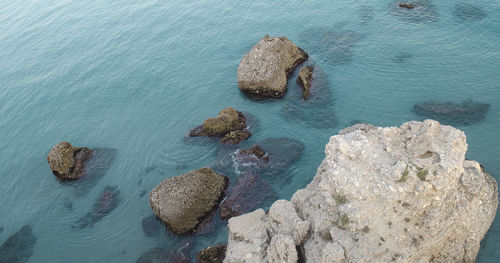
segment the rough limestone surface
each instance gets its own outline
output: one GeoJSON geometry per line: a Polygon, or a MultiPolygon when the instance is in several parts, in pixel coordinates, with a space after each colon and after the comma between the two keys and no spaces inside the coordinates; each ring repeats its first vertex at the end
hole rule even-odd
{"type": "Polygon", "coordinates": [[[308,58],[308,54],[298,47],[285,37],[272,37],[266,36],[258,42],[253,47],[242,59],[237,69],[238,83],[240,90],[248,94],[269,97],[280,98],[284,96],[286,91],[287,75],[293,71],[297,66],[308,58]]]}
{"type": "Polygon", "coordinates": [[[296,230],[290,230],[297,220],[310,223],[308,234],[300,242],[296,253],[307,262],[474,262],[478,252],[480,243],[493,221],[498,205],[498,186],[495,179],[483,171],[478,162],[464,159],[467,147],[465,134],[459,130],[432,120],[421,122],[408,122],[399,127],[376,127],[371,125],[359,124],[343,130],[337,135],[330,138],[325,150],[326,156],[311,183],[304,189],[298,190],[291,199],[291,206],[285,201],[277,201],[266,215],[258,211],[230,219],[228,251],[225,262],[256,262],[244,259],[246,254],[258,254],[264,262],[275,262],[273,251],[285,251],[293,256],[288,239],[295,242],[301,238],[293,239],[296,230]],[[260,213],[256,220],[242,220],[255,213],[260,213]],[[281,216],[276,216],[276,211],[280,211],[281,216]]]}
{"type": "Polygon", "coordinates": [[[222,175],[217,174],[212,168],[202,168],[181,175],[172,177],[167,179],[153,189],[150,193],[150,204],[154,213],[164,222],[173,233],[178,234],[189,234],[197,231],[207,218],[210,218],[220,202],[225,195],[224,191],[227,187],[228,183],[228,179],[222,175]]]}

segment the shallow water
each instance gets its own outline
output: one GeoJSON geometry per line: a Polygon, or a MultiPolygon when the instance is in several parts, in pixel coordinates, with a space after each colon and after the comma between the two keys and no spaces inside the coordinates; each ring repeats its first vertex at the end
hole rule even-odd
{"type": "MultiPolygon", "coordinates": [[[[202,167],[216,165],[219,148],[211,141],[184,141],[187,132],[208,117],[214,116],[224,107],[231,106],[254,115],[258,120],[258,128],[244,147],[268,138],[289,137],[300,141],[306,145],[300,159],[282,172],[287,182],[271,181],[280,198],[287,198],[310,181],[324,156],[324,145],[340,129],[357,122],[367,122],[378,125],[399,125],[404,121],[425,119],[412,111],[414,104],[426,102],[461,102],[467,99],[491,105],[484,119],[477,124],[456,126],[466,132],[469,146],[467,157],[479,161],[495,178],[500,179],[500,164],[497,160],[498,134],[500,127],[500,76],[498,72],[500,65],[500,2],[480,0],[472,4],[448,0],[419,2],[432,4],[410,16],[394,8],[393,0],[351,1],[234,1],[223,3],[208,1],[50,1],[4,1],[0,7],[0,177],[0,228],[0,244],[25,225],[31,226],[36,242],[28,262],[135,262],[144,253],[158,247],[174,250],[183,246],[185,238],[172,236],[165,231],[149,237],[142,231],[142,219],[151,214],[146,192],[168,177],[202,167]],[[237,85],[236,69],[242,56],[265,34],[285,36],[310,53],[310,62],[322,68],[326,76],[330,101],[315,111],[300,102],[300,91],[295,82],[296,73],[289,79],[289,92],[283,100],[253,101],[240,94],[237,85]],[[116,155],[104,174],[83,191],[58,182],[52,174],[45,159],[51,147],[63,139],[75,145],[114,150],[116,155]],[[115,209],[90,227],[75,229],[70,226],[89,212],[106,186],[117,186],[122,200],[115,209]]],[[[477,262],[496,262],[500,255],[500,224],[498,216],[482,244],[477,262]]],[[[219,219],[212,232],[196,237],[192,253],[226,239],[228,234],[219,219]]]]}

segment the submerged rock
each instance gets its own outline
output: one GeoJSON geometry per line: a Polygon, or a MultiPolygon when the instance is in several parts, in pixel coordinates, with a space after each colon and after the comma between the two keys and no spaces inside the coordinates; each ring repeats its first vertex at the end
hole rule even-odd
{"type": "Polygon", "coordinates": [[[270,185],[258,175],[251,173],[247,173],[239,176],[234,186],[229,191],[228,197],[223,202],[220,207],[220,217],[223,219],[228,219],[231,217],[237,216],[252,210],[263,204],[264,201],[270,199],[275,196],[274,191],[270,185]]]}
{"type": "Polygon", "coordinates": [[[200,251],[197,256],[197,263],[222,263],[225,257],[227,244],[226,246],[225,242],[214,246],[208,247],[200,251]]]}
{"type": "Polygon", "coordinates": [[[418,103],[414,105],[413,110],[415,113],[424,117],[435,119],[446,124],[455,125],[468,125],[480,123],[484,120],[490,105],[486,103],[480,103],[468,100],[461,103],[449,102],[440,103],[436,102],[418,103]]]}
{"type": "Polygon", "coordinates": [[[269,138],[259,142],[250,148],[242,150],[238,149],[229,153],[223,153],[218,163],[218,168],[219,168],[230,173],[243,174],[250,172],[255,172],[264,175],[273,175],[281,172],[295,161],[300,158],[304,149],[303,143],[295,139],[283,138],[269,138]]]}
{"type": "Polygon", "coordinates": [[[464,133],[450,126],[442,125],[435,121],[427,120],[423,122],[408,122],[399,127],[376,127],[362,123],[343,130],[337,135],[330,138],[325,150],[326,156],[313,180],[307,187],[296,192],[290,202],[283,200],[276,201],[267,215],[260,209],[248,214],[231,218],[228,225],[229,238],[225,262],[266,262],[274,260],[296,262],[296,257],[303,256],[307,262],[474,262],[481,242],[494,219],[498,204],[498,185],[494,178],[482,170],[478,162],[465,159],[467,145],[464,133]]]}
{"type": "Polygon", "coordinates": [[[211,220],[213,214],[217,209],[218,205],[225,195],[224,190],[227,188],[228,180],[225,176],[218,174],[211,168],[202,168],[181,175],[168,178],[150,192],[150,204],[154,213],[163,221],[174,234],[189,234],[198,231],[202,225],[211,220]]]}
{"type": "Polygon", "coordinates": [[[47,160],[54,175],[60,179],[74,180],[79,178],[85,175],[85,163],[90,157],[93,151],[85,147],[73,147],[70,143],[66,142],[61,142],[52,148],[47,157],[47,160]]]}
{"type": "Polygon", "coordinates": [[[143,231],[146,236],[152,236],[156,235],[160,233],[163,227],[163,225],[156,215],[153,214],[142,219],[142,227],[143,231]]]}
{"type": "Polygon", "coordinates": [[[298,47],[285,37],[269,37],[267,35],[257,43],[242,59],[237,69],[238,81],[238,85],[241,90],[247,94],[265,97],[280,98],[284,96],[287,89],[287,77],[297,66],[308,58],[308,54],[298,47]]]}
{"type": "Polygon", "coordinates": [[[22,263],[27,262],[32,255],[36,240],[35,236],[33,235],[31,226],[25,224],[20,230],[9,237],[0,247],[0,263],[22,263]]]}
{"type": "Polygon", "coordinates": [[[468,3],[459,3],[454,6],[456,7],[455,8],[453,14],[458,21],[463,22],[470,22],[477,21],[481,20],[486,17],[487,14],[485,10],[478,6],[473,5],[468,3]]]}
{"type": "Polygon", "coordinates": [[[192,248],[193,244],[193,240],[188,240],[179,248],[173,249],[169,248],[168,250],[164,248],[158,247],[151,249],[139,257],[136,262],[139,263],[191,263],[191,258],[189,255],[189,253],[192,248]]]}
{"type": "Polygon", "coordinates": [[[103,218],[115,209],[119,204],[121,200],[120,192],[116,186],[106,186],[104,190],[94,204],[92,211],[88,213],[77,221],[71,228],[83,228],[92,226],[103,218]]]}
{"type": "Polygon", "coordinates": [[[222,137],[221,142],[231,144],[236,144],[249,138],[251,134],[246,128],[246,118],[243,113],[238,111],[231,107],[229,107],[222,110],[216,118],[210,118],[204,121],[202,125],[195,128],[190,131],[190,136],[193,137],[199,136],[222,137]]]}
{"type": "Polygon", "coordinates": [[[303,99],[308,99],[309,97],[310,90],[311,86],[311,82],[313,78],[313,73],[314,67],[312,66],[305,66],[300,69],[299,74],[297,79],[297,83],[302,86],[303,90],[303,96],[302,94],[303,99]]]}

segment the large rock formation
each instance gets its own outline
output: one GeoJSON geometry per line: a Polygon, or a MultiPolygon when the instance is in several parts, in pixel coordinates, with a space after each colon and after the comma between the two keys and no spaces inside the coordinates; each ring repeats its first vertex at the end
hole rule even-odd
{"type": "Polygon", "coordinates": [[[262,209],[229,220],[229,241],[225,262],[295,262],[299,260],[307,262],[474,262],[482,239],[493,221],[498,204],[498,187],[495,179],[483,171],[478,162],[464,159],[467,147],[465,134],[461,131],[431,120],[420,122],[408,122],[399,127],[376,127],[362,123],[343,130],[331,138],[325,149],[326,156],[313,180],[307,187],[296,192],[290,201],[278,200],[266,215],[262,209]]]}
{"type": "Polygon", "coordinates": [[[61,179],[74,180],[79,178],[85,175],[85,162],[91,157],[92,151],[85,147],[73,147],[70,143],[66,142],[61,142],[52,148],[47,157],[47,160],[54,175],[61,179]]]}
{"type": "Polygon", "coordinates": [[[242,59],[237,70],[239,89],[250,95],[254,95],[268,97],[280,98],[284,96],[286,91],[287,75],[293,71],[297,66],[308,58],[308,54],[298,47],[285,37],[269,37],[267,35],[257,43],[242,59]]]}
{"type": "Polygon", "coordinates": [[[173,233],[178,234],[187,234],[196,232],[206,221],[212,217],[220,202],[225,195],[224,191],[228,185],[228,179],[222,175],[217,174],[212,168],[202,168],[181,175],[172,177],[167,179],[153,189],[149,194],[150,204],[154,213],[164,222],[173,233]]]}

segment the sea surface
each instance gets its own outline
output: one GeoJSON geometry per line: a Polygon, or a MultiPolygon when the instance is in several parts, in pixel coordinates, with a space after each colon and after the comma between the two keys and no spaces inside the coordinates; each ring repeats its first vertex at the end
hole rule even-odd
{"type": "MultiPolygon", "coordinates": [[[[3,0],[0,9],[0,244],[25,225],[30,225],[36,241],[31,252],[26,252],[27,262],[135,262],[143,254],[158,246],[174,252],[188,240],[195,244],[188,252],[193,256],[202,248],[227,240],[227,230],[221,221],[207,234],[191,237],[175,237],[162,228],[159,234],[148,236],[143,232],[142,220],[152,214],[147,193],[166,178],[206,166],[216,166],[222,147],[213,141],[185,139],[189,130],[226,107],[232,106],[255,117],[258,123],[245,147],[267,138],[291,138],[304,143],[304,150],[301,157],[279,174],[271,183],[279,198],[289,199],[297,189],[305,187],[313,177],[324,156],[325,143],[341,129],[356,123],[365,122],[381,126],[398,126],[407,121],[426,119],[412,109],[417,102],[468,102],[489,104],[488,112],[469,123],[443,121],[465,131],[468,145],[467,158],[479,161],[492,176],[500,180],[499,150],[500,146],[500,1],[417,0],[421,6],[412,13],[397,8],[392,0],[240,1],[165,1],[147,0],[143,1],[3,0]],[[242,56],[265,34],[287,37],[310,54],[309,64],[314,64],[322,73],[322,102],[309,105],[300,100],[300,89],[295,82],[297,71],[289,77],[288,92],[284,99],[254,101],[238,90],[236,70],[242,56]],[[49,150],[59,141],[70,141],[73,145],[101,149],[103,154],[98,181],[81,186],[60,183],[52,174],[46,159],[49,150]],[[95,202],[108,185],[120,192],[118,207],[94,224],[79,226],[79,220],[91,212],[95,202]]],[[[497,262],[500,257],[500,220],[498,216],[481,244],[477,262],[497,262]]]]}

